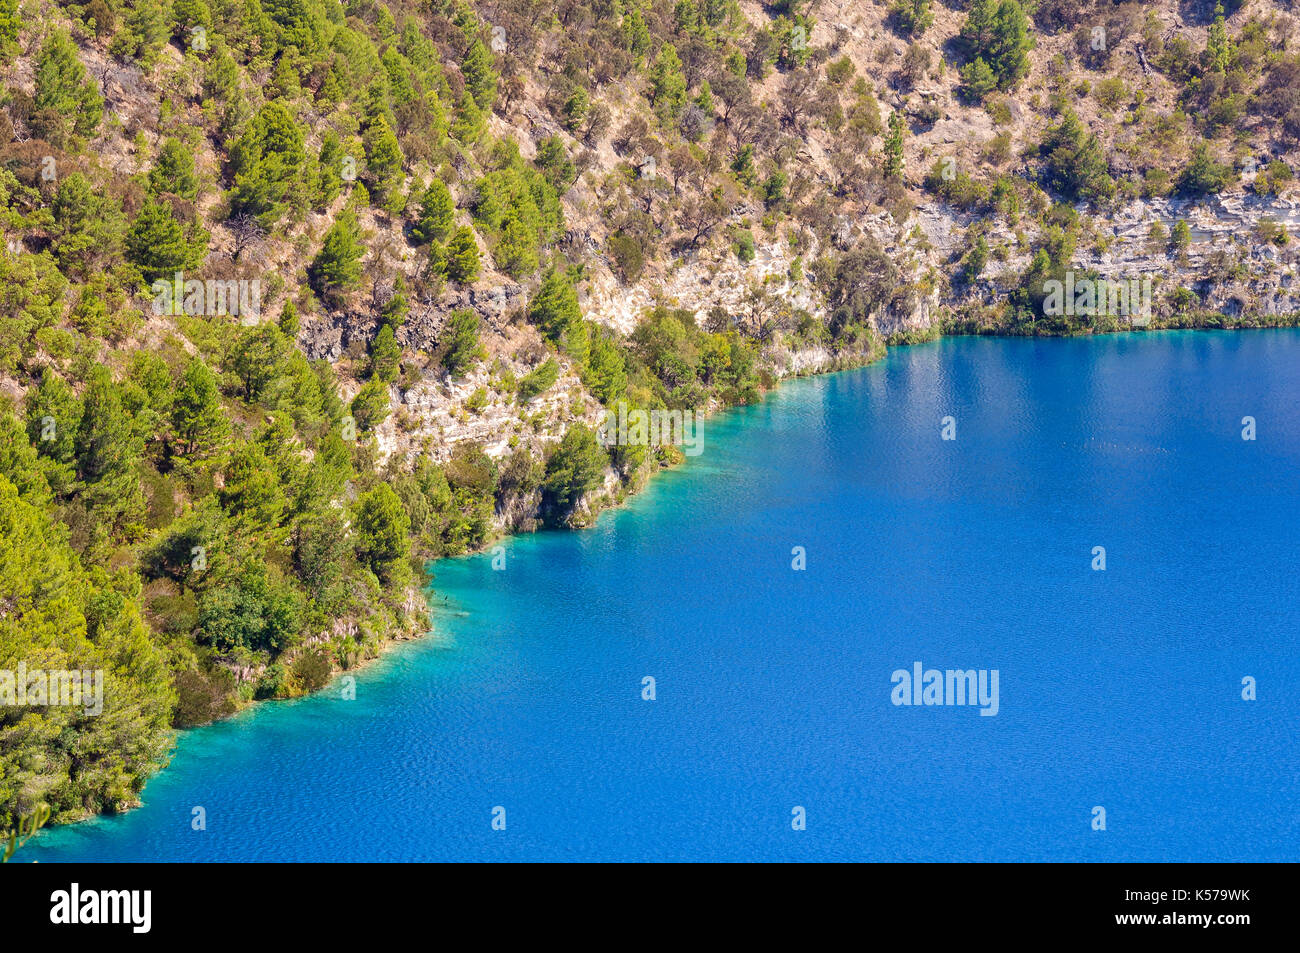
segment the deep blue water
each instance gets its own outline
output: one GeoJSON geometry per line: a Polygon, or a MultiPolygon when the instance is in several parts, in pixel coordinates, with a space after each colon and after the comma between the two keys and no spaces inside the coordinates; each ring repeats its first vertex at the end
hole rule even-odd
{"type": "Polygon", "coordinates": [[[26,860],[805,859],[928,860],[1298,860],[1300,667],[1297,556],[1300,496],[1300,332],[1235,333],[1159,333],[1080,340],[951,340],[899,350],[872,368],[787,383],[764,403],[706,421],[704,452],[583,533],[543,533],[507,543],[505,571],[492,571],[490,555],[437,563],[435,637],[398,648],[359,675],[356,701],[331,690],[311,699],[262,705],[231,721],[183,735],[171,766],[147,786],[141,810],[43,834],[26,860]],[[998,669],[1000,710],[892,705],[891,674],[919,660],[928,668],[998,669]],[[942,416],[956,417],[957,440],[940,440],[942,416]],[[190,830],[193,806],[206,808],[207,831],[190,830]],[[793,546],[806,547],[807,570],[791,570],[793,546]],[[1107,570],[1092,571],[1092,547],[1106,547],[1107,570]],[[1258,700],[1242,700],[1242,677],[1257,679],[1258,700]],[[644,675],[657,679],[656,701],[641,700],[644,675]],[[1257,419],[1258,440],[1241,439],[1245,415],[1257,419]],[[1107,830],[1091,829],[1093,806],[1106,808],[1107,830]],[[807,830],[792,830],[793,807],[806,808],[807,830]],[[506,808],[506,830],[491,829],[493,807],[506,808]]]}

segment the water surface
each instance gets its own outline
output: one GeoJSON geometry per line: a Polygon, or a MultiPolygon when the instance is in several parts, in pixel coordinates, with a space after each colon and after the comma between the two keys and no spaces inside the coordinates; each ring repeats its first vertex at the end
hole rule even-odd
{"type": "Polygon", "coordinates": [[[873,368],[786,383],[764,403],[706,421],[704,452],[583,533],[542,533],[507,543],[505,571],[492,571],[490,554],[436,564],[435,636],[397,649],[358,676],[356,700],[333,689],[310,699],[261,705],[228,722],[184,734],[169,768],[147,786],[141,810],[46,833],[25,856],[41,860],[781,860],[1296,860],[1300,815],[1297,529],[1300,524],[1300,332],[1157,333],[1074,340],[952,339],[895,351],[873,368]],[[983,718],[974,707],[894,707],[890,674],[919,660],[927,667],[999,670],[1000,712],[983,718]],[[1242,417],[1255,417],[1259,439],[1242,441],[1242,417]],[[1241,699],[1243,676],[1258,680],[1258,700],[1241,699]],[[942,417],[955,418],[957,440],[940,440],[942,417]],[[1105,546],[1107,570],[1091,570],[1093,546],[1105,546]],[[191,830],[193,807],[206,808],[207,831],[191,830]],[[793,547],[805,547],[807,570],[791,569],[793,547]],[[1093,807],[1106,808],[1107,830],[1092,830],[1093,807]],[[656,701],[642,700],[643,677],[656,678],[656,701]],[[792,830],[793,807],[806,809],[807,830],[792,830]],[[506,830],[492,830],[493,808],[505,808],[506,830]]]}

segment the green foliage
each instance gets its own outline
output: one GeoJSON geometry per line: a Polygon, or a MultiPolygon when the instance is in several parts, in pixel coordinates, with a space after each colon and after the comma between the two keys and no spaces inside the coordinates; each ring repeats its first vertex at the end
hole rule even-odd
{"type": "Polygon", "coordinates": [[[208,234],[200,230],[192,237],[187,234],[185,228],[176,219],[170,206],[166,202],[148,201],[127,232],[125,243],[127,258],[136,265],[147,284],[163,278],[171,279],[176,271],[183,271],[196,267],[204,258],[208,234]]]}
{"type": "Polygon", "coordinates": [[[792,12],[787,15],[779,16],[773,25],[772,29],[776,42],[776,65],[784,71],[803,67],[808,61],[810,54],[809,38],[815,25],[813,20],[802,14],[792,12]]]}
{"type": "Polygon", "coordinates": [[[102,516],[96,529],[97,536],[111,535],[124,529],[126,522],[138,518],[143,505],[137,472],[142,450],[140,437],[134,430],[122,403],[121,391],[106,368],[98,365],[91,370],[87,386],[82,396],[82,413],[75,442],[77,478],[84,484],[84,496],[102,516]]]}
{"type": "Polygon", "coordinates": [[[1048,186],[1068,198],[1078,200],[1103,200],[1111,197],[1115,190],[1114,182],[1109,174],[1104,153],[1096,135],[1088,132],[1075,113],[1067,108],[1059,123],[1047,129],[1040,147],[1040,153],[1045,161],[1045,179],[1048,186]]]}
{"type": "Polygon", "coordinates": [[[626,394],[628,379],[626,363],[620,342],[615,339],[612,332],[602,328],[591,333],[587,363],[582,375],[583,382],[603,404],[610,405],[626,394]]]}
{"type": "Polygon", "coordinates": [[[1232,66],[1235,55],[1234,46],[1225,26],[1223,6],[1217,5],[1215,12],[1215,19],[1208,31],[1206,55],[1210,70],[1226,74],[1232,66]]]}
{"type": "Polygon", "coordinates": [[[891,303],[897,284],[897,269],[893,262],[875,242],[867,242],[847,252],[835,263],[833,276],[828,293],[828,303],[831,308],[829,327],[834,337],[852,340],[870,326],[872,316],[891,303]]]}
{"type": "Polygon", "coordinates": [[[788,183],[788,177],[784,171],[777,169],[764,181],[762,188],[762,195],[765,206],[770,209],[782,204],[786,198],[786,190],[788,183]]]}
{"type": "Polygon", "coordinates": [[[531,371],[520,380],[518,388],[518,398],[521,403],[525,404],[554,385],[558,378],[560,370],[559,365],[553,358],[549,358],[531,371]]]}
{"type": "Polygon", "coordinates": [[[412,229],[413,235],[420,244],[444,240],[454,221],[455,206],[454,201],[446,185],[440,179],[433,179],[423,193],[420,200],[420,215],[412,229]]]}
{"type": "Polygon", "coordinates": [[[0,832],[0,841],[4,841],[3,849],[0,853],[0,863],[7,863],[11,861],[16,851],[27,843],[45,824],[49,820],[51,813],[49,806],[43,803],[38,805],[29,817],[18,816],[15,828],[7,833],[7,838],[0,832]]]}
{"type": "Polygon", "coordinates": [[[1252,183],[1252,189],[1256,194],[1264,196],[1274,196],[1280,194],[1283,189],[1293,178],[1293,174],[1290,168],[1286,163],[1279,160],[1274,160],[1258,172],[1252,183]]]}
{"type": "Polygon", "coordinates": [[[572,91],[564,101],[561,108],[561,120],[566,130],[575,134],[590,110],[591,100],[586,90],[580,86],[574,86],[572,91]]]}
{"type": "Polygon", "coordinates": [[[540,287],[530,303],[528,310],[528,317],[550,341],[581,363],[586,361],[588,344],[587,333],[574,287],[566,274],[553,266],[545,272],[540,287]]]}
{"type": "Polygon", "coordinates": [[[567,150],[561,137],[557,135],[545,138],[538,143],[536,156],[534,162],[538,166],[547,182],[557,194],[563,193],[572,184],[575,173],[575,166],[568,156],[567,150]]]}
{"type": "Polygon", "coordinates": [[[360,388],[350,405],[349,409],[358,429],[363,432],[373,430],[386,420],[390,412],[388,385],[377,379],[372,379],[360,388]]]}
{"type": "Polygon", "coordinates": [[[753,232],[746,228],[733,229],[732,235],[733,241],[733,250],[737,258],[743,265],[753,261],[756,256],[753,232]]]}
{"type": "Polygon", "coordinates": [[[31,123],[34,133],[58,146],[65,146],[74,134],[82,137],[92,135],[102,119],[103,101],[94,82],[87,75],[78,55],[76,46],[63,30],[52,30],[42,46],[35,65],[35,89],[33,94],[31,123]]]}
{"type": "Polygon", "coordinates": [[[826,69],[827,80],[835,87],[844,87],[854,74],[854,66],[850,57],[844,56],[827,64],[826,69]]]}
{"type": "Polygon", "coordinates": [[[470,309],[457,309],[449,315],[445,334],[446,348],[442,360],[443,366],[453,378],[460,377],[486,354],[479,342],[480,322],[478,315],[470,309]]]}
{"type": "Polygon", "coordinates": [[[642,57],[650,50],[652,43],[652,38],[638,6],[630,3],[624,10],[621,25],[622,38],[627,49],[639,63],[642,57]]]}
{"type": "Polygon", "coordinates": [[[563,232],[563,218],[556,191],[542,174],[526,166],[513,146],[506,151],[500,168],[491,171],[476,183],[476,195],[471,207],[475,221],[488,240],[497,265],[517,279],[537,269],[541,249],[563,232]]]}
{"type": "Polygon", "coordinates": [[[319,210],[323,210],[332,204],[342,191],[344,168],[346,159],[338,133],[329,129],[323,137],[315,168],[316,173],[312,198],[313,207],[319,210]]]}
{"type": "Polygon", "coordinates": [[[102,672],[99,713],[92,692],[83,705],[5,705],[0,720],[0,828],[10,829],[46,804],[56,821],[131,804],[171,743],[167,723],[175,699],[162,653],[148,638],[138,593],[123,576],[84,568],[70,546],[66,529],[10,481],[8,473],[0,473],[0,603],[7,608],[0,616],[0,670],[14,672],[21,660],[31,669],[102,672]]]}
{"type": "Polygon", "coordinates": [[[35,354],[35,343],[41,330],[55,325],[63,316],[68,283],[50,257],[42,255],[12,254],[0,248],[0,313],[5,317],[0,323],[0,367],[16,370],[21,358],[35,354]]]}
{"type": "Polygon", "coordinates": [[[141,568],[144,578],[152,580],[167,578],[176,582],[182,591],[202,579],[208,568],[210,553],[215,559],[222,548],[222,533],[225,526],[224,517],[214,498],[209,497],[192,507],[169,525],[164,532],[141,556],[141,568]]]}
{"type": "Polygon", "coordinates": [[[277,322],[277,327],[291,340],[295,338],[298,332],[300,323],[296,304],[291,300],[285,303],[277,322]]]}
{"type": "Polygon", "coordinates": [[[184,458],[194,460],[208,458],[217,452],[229,431],[229,423],[221,405],[217,378],[201,359],[195,357],[186,367],[171,408],[170,420],[172,431],[172,442],[175,453],[184,458]]]}
{"type": "Polygon", "coordinates": [[[350,570],[349,560],[352,549],[348,534],[346,513],[332,507],[322,506],[307,509],[295,522],[292,533],[292,555],[294,569],[310,599],[323,609],[343,610],[343,587],[350,570]]]}
{"type": "Polygon", "coordinates": [[[1044,229],[1042,243],[1036,250],[1029,266],[1021,277],[1019,285],[1011,295],[1012,307],[1020,320],[1029,322],[1036,332],[1040,319],[1044,319],[1045,329],[1065,334],[1071,330],[1071,318],[1057,315],[1045,315],[1043,305],[1048,293],[1047,282],[1063,282],[1067,270],[1073,267],[1079,218],[1071,207],[1057,205],[1048,217],[1054,222],[1044,229]]]}
{"type": "Polygon", "coordinates": [[[1178,186],[1181,192],[1191,195],[1218,194],[1236,181],[1236,176],[1231,166],[1216,161],[1211,154],[1207,143],[1201,142],[1195,148],[1191,159],[1178,178],[1178,186]]]}
{"type": "Polygon", "coordinates": [[[587,493],[599,485],[609,461],[607,453],[600,446],[593,431],[583,424],[574,424],[566,432],[557,448],[547,461],[543,486],[544,499],[554,518],[569,514],[587,493]]]}
{"type": "Polygon", "coordinates": [[[889,130],[884,142],[885,160],[884,173],[887,178],[902,180],[904,169],[903,145],[906,128],[905,119],[900,111],[896,110],[890,114],[888,125],[889,130]]]}
{"type": "Polygon", "coordinates": [[[665,124],[671,124],[676,122],[687,102],[687,88],[686,81],[682,73],[682,64],[675,46],[666,42],[661,48],[650,71],[648,96],[651,104],[656,113],[665,124]]]}
{"type": "Polygon", "coordinates": [[[231,55],[229,48],[224,40],[217,38],[212,44],[211,51],[203,68],[202,87],[203,94],[208,98],[223,101],[229,100],[238,88],[240,72],[239,66],[231,55]]]}
{"type": "Polygon", "coordinates": [[[461,68],[466,85],[478,107],[483,110],[491,110],[496,97],[498,76],[493,66],[491,54],[479,38],[475,37],[468,47],[461,64],[461,68]]]}
{"type": "Polygon", "coordinates": [[[115,261],[120,254],[125,226],[120,206],[110,197],[97,190],[87,176],[80,172],[74,172],[61,181],[53,203],[54,231],[53,250],[61,269],[74,278],[87,278],[115,261]]]}
{"type": "Polygon", "coordinates": [[[193,154],[176,138],[168,138],[163,143],[156,161],[149,174],[150,187],[155,195],[172,194],[193,202],[197,197],[198,185],[193,154]]]}
{"type": "Polygon", "coordinates": [[[495,498],[498,482],[495,464],[475,446],[461,444],[444,471],[426,459],[418,461],[411,473],[403,474],[394,481],[394,487],[411,520],[411,535],[416,553],[426,557],[460,554],[482,545],[490,538],[495,498]]]}
{"type": "Polygon", "coordinates": [[[514,210],[507,213],[493,250],[493,257],[498,267],[512,277],[521,278],[535,271],[538,266],[537,239],[536,233],[514,210]]]}
{"type": "Polygon", "coordinates": [[[748,143],[741,146],[731,164],[731,169],[736,175],[738,181],[747,186],[752,187],[756,182],[756,172],[753,161],[755,150],[753,145],[748,143]]]}
{"type": "Polygon", "coordinates": [[[392,325],[384,324],[380,329],[371,344],[370,357],[370,372],[373,377],[386,383],[392,383],[398,376],[402,351],[396,340],[392,325]]]}
{"type": "Polygon", "coordinates": [[[327,685],[332,675],[332,665],[328,654],[325,650],[317,648],[298,655],[293,662],[291,670],[295,689],[308,693],[318,691],[327,685]]]}
{"type": "Polygon", "coordinates": [[[257,443],[244,443],[235,450],[225,471],[224,485],[217,495],[228,515],[250,529],[258,531],[277,527],[284,514],[287,503],[282,486],[264,449],[257,443]]]}
{"type": "Polygon", "coordinates": [[[361,277],[361,260],[366,250],[360,241],[359,229],[355,216],[345,213],[334,222],[326,233],[320,250],[308,268],[308,277],[314,291],[324,299],[334,304],[340,304],[348,292],[359,286],[361,277]]]}
{"type": "Polygon", "coordinates": [[[409,310],[409,300],[406,293],[406,285],[403,276],[399,273],[395,278],[391,297],[381,306],[380,315],[381,324],[390,328],[396,333],[405,321],[409,310]]]}
{"type": "Polygon", "coordinates": [[[471,228],[463,226],[456,229],[448,243],[446,250],[445,273],[450,280],[464,284],[472,283],[478,279],[480,267],[478,247],[471,228]]]}
{"type": "Polygon", "coordinates": [[[242,328],[227,358],[227,369],[233,372],[241,383],[244,399],[250,402],[273,401],[282,375],[290,346],[283,333],[273,325],[242,328]]]}
{"type": "Polygon", "coordinates": [[[75,462],[75,440],[82,413],[82,404],[68,385],[52,368],[46,367],[42,371],[39,383],[29,391],[25,400],[28,439],[41,456],[60,464],[71,464],[75,462]]]}
{"type": "Polygon", "coordinates": [[[167,12],[163,4],[157,0],[140,0],[130,5],[124,18],[123,28],[117,31],[109,50],[115,55],[133,59],[148,70],[157,62],[158,55],[171,33],[167,12]]]}
{"type": "Polygon", "coordinates": [[[0,63],[11,57],[15,51],[21,25],[18,0],[0,0],[0,63]]]}
{"type": "Polygon", "coordinates": [[[987,202],[989,198],[989,190],[976,181],[963,169],[957,169],[951,159],[937,160],[925,180],[926,188],[956,207],[967,211],[974,210],[987,202]]]}
{"type": "Polygon", "coordinates": [[[620,232],[610,236],[606,244],[608,252],[612,259],[616,270],[622,280],[629,284],[635,283],[640,277],[646,265],[645,255],[640,243],[631,236],[620,232]]]}
{"type": "Polygon", "coordinates": [[[907,35],[919,37],[933,24],[933,13],[930,8],[930,0],[894,0],[891,9],[891,14],[900,31],[907,35]]]}
{"type": "Polygon", "coordinates": [[[403,177],[402,167],[403,157],[397,138],[384,118],[380,116],[367,130],[364,139],[366,158],[366,182],[374,202],[381,207],[389,207],[397,198],[396,193],[401,185],[403,177]]]}
{"type": "Polygon", "coordinates": [[[301,200],[302,169],[305,159],[302,130],[282,102],[277,100],[267,103],[261,108],[230,152],[230,174],[234,185],[230,197],[232,214],[246,213],[254,216],[264,228],[271,228],[281,220],[291,206],[301,200]]]}
{"type": "Polygon", "coordinates": [[[198,621],[200,642],[225,653],[243,649],[259,652],[279,652],[290,646],[299,633],[304,606],[302,596],[277,572],[256,557],[249,557],[240,564],[222,573],[218,583],[205,591],[200,602],[198,621]]]}
{"type": "Polygon", "coordinates": [[[410,550],[409,534],[410,519],[396,493],[387,483],[381,483],[358,500],[354,525],[357,558],[371,570],[385,585],[404,582],[410,571],[407,561],[410,550]]]}
{"type": "Polygon", "coordinates": [[[963,82],[963,93],[971,102],[983,102],[987,97],[998,89],[998,80],[992,69],[984,59],[978,58],[962,67],[960,72],[963,82]]]}
{"type": "Polygon", "coordinates": [[[276,33],[281,46],[291,46],[306,54],[312,54],[323,48],[327,39],[329,27],[325,6],[320,0],[262,0],[262,8],[277,27],[276,33]]]}
{"type": "Polygon", "coordinates": [[[983,272],[989,258],[989,250],[986,239],[981,235],[976,237],[970,248],[962,258],[960,276],[962,281],[968,284],[977,279],[983,272]]]}
{"type": "MultiPolygon", "coordinates": [[[[1029,71],[1028,51],[1034,47],[1028,18],[1018,0],[972,0],[960,34],[972,64],[982,62],[994,78],[998,89],[1005,91],[1014,88],[1029,71]]],[[[968,77],[964,72],[963,76],[973,95],[986,84],[984,69],[976,66],[968,77]]],[[[985,92],[975,97],[982,99],[985,92]]]]}
{"type": "Polygon", "coordinates": [[[171,7],[171,15],[173,26],[172,37],[186,44],[190,42],[195,28],[210,30],[212,26],[212,18],[210,9],[204,0],[173,0],[171,7]]]}
{"type": "Polygon", "coordinates": [[[451,135],[460,142],[468,146],[476,144],[482,137],[486,129],[486,116],[469,91],[463,93],[457,103],[456,114],[450,130],[451,135]]]}

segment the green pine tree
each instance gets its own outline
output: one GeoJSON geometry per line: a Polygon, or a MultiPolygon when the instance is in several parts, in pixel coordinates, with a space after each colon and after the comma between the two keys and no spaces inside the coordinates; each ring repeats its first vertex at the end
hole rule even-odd
{"type": "Polygon", "coordinates": [[[402,182],[403,176],[402,164],[403,160],[402,152],[396,136],[382,115],[366,131],[363,143],[366,155],[366,173],[365,180],[373,201],[380,207],[386,207],[393,199],[402,182]]]}
{"type": "Polygon", "coordinates": [[[408,561],[410,550],[410,518],[394,490],[387,483],[381,482],[358,500],[354,527],[357,558],[375,573],[382,583],[389,585],[405,583],[411,573],[408,561]]]}
{"type": "Polygon", "coordinates": [[[433,179],[423,193],[420,200],[421,208],[420,215],[412,229],[413,236],[420,242],[442,241],[446,236],[454,220],[455,206],[454,201],[447,186],[440,179],[433,179]]]}
{"type": "Polygon", "coordinates": [[[165,278],[170,279],[174,273],[195,267],[202,261],[206,247],[206,232],[190,238],[181,224],[176,220],[169,205],[163,202],[147,201],[126,235],[127,258],[137,266],[146,283],[165,278]]]}
{"type": "Polygon", "coordinates": [[[158,158],[149,174],[150,187],[155,196],[170,193],[194,202],[197,196],[198,183],[195,171],[195,162],[192,153],[176,138],[167,138],[160,149],[158,158]]]}
{"type": "Polygon", "coordinates": [[[901,111],[896,110],[891,113],[888,122],[888,133],[884,141],[885,160],[884,173],[886,177],[901,181],[904,173],[904,162],[903,147],[906,125],[901,111]]]}
{"type": "Polygon", "coordinates": [[[491,109],[495,101],[497,91],[498,75],[494,67],[491,54],[481,40],[476,37],[469,45],[461,65],[462,72],[467,87],[479,108],[486,111],[491,109]]]}
{"type": "Polygon", "coordinates": [[[313,289],[325,300],[333,304],[340,304],[345,294],[360,284],[361,272],[361,261],[365,250],[359,239],[359,229],[354,215],[346,212],[327,231],[321,249],[308,267],[308,276],[313,289]]]}
{"type": "Polygon", "coordinates": [[[446,341],[446,349],[442,361],[444,367],[453,378],[460,376],[482,358],[485,352],[479,344],[480,322],[479,317],[474,311],[467,309],[459,309],[452,312],[449,316],[444,337],[446,341]]]}
{"type": "Polygon", "coordinates": [[[230,428],[220,401],[220,394],[216,377],[200,358],[194,357],[187,365],[172,405],[170,419],[175,453],[187,459],[204,459],[216,453],[230,428]]]}
{"type": "Polygon", "coordinates": [[[450,280],[463,284],[470,284],[478,279],[480,267],[479,252],[472,228],[461,226],[453,233],[445,251],[444,271],[450,280]]]}
{"type": "Polygon", "coordinates": [[[247,213],[255,216],[264,228],[271,228],[283,217],[301,189],[301,175],[305,159],[302,130],[282,102],[278,100],[264,104],[230,152],[230,170],[234,185],[231,194],[231,214],[247,213]]]}
{"type": "Polygon", "coordinates": [[[657,115],[666,123],[676,122],[687,101],[687,86],[682,71],[682,64],[675,47],[669,43],[664,43],[650,71],[650,82],[649,99],[657,115]]]}
{"type": "Polygon", "coordinates": [[[383,324],[372,343],[370,353],[370,373],[374,378],[387,383],[392,383],[398,375],[402,350],[396,339],[393,329],[389,324],[383,324]]]}
{"type": "Polygon", "coordinates": [[[94,82],[86,75],[86,71],[78,56],[77,48],[66,32],[55,29],[49,34],[38,55],[35,68],[35,89],[33,94],[31,123],[33,130],[41,137],[60,147],[65,146],[72,135],[89,136],[96,130],[102,118],[103,100],[94,82]]]}

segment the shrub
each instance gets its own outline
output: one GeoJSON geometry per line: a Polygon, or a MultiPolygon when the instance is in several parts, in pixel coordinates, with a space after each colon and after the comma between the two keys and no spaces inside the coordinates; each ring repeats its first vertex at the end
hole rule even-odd
{"type": "Polygon", "coordinates": [[[1201,195],[1214,194],[1222,191],[1235,181],[1236,175],[1230,166],[1215,161],[1211,155],[1207,144],[1203,142],[1197,145],[1189,162],[1180,175],[1178,181],[1179,191],[1189,195],[1201,195]]]}
{"type": "Polygon", "coordinates": [[[559,365],[552,357],[547,360],[527,374],[519,383],[518,392],[518,398],[521,403],[526,403],[553,386],[559,375],[559,365]]]}
{"type": "Polygon", "coordinates": [[[453,378],[461,375],[483,357],[485,353],[479,343],[480,320],[477,314],[469,309],[459,309],[450,313],[447,324],[445,338],[447,345],[442,361],[444,367],[453,378]]]}

